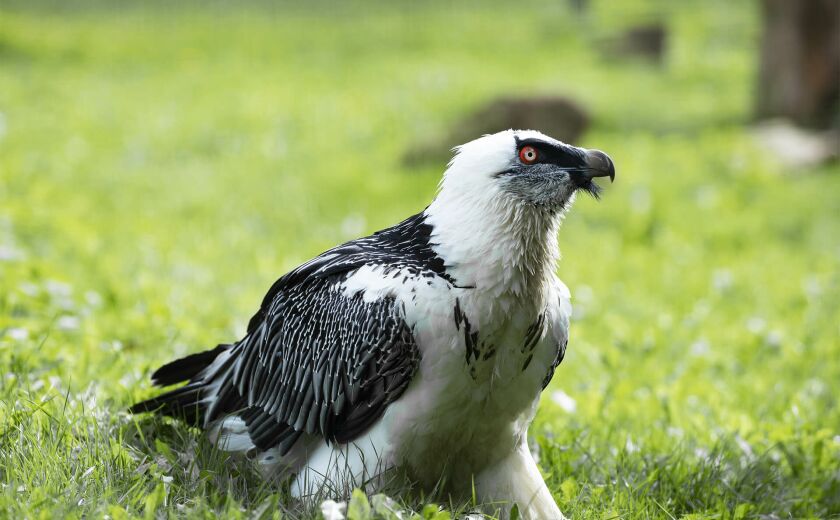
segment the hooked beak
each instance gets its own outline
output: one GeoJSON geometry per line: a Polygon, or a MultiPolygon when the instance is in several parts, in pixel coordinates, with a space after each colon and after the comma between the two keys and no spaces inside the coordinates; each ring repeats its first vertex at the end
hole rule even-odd
{"type": "Polygon", "coordinates": [[[607,154],[599,150],[586,150],[585,155],[585,160],[586,168],[583,174],[590,180],[596,177],[609,177],[611,182],[614,182],[615,170],[613,162],[607,154]]]}

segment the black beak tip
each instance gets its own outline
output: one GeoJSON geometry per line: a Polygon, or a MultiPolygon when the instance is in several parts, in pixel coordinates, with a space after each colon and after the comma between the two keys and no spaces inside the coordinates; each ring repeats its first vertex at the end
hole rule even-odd
{"type": "Polygon", "coordinates": [[[605,153],[599,150],[588,150],[586,156],[586,163],[591,172],[590,177],[609,177],[611,182],[614,182],[615,174],[615,169],[614,164],[610,157],[605,153]]]}

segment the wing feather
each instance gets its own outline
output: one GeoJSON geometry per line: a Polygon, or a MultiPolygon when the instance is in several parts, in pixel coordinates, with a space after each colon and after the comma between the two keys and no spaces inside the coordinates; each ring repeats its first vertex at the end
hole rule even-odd
{"type": "Polygon", "coordinates": [[[205,427],[232,414],[240,415],[254,444],[262,450],[277,446],[283,455],[304,433],[320,436],[331,442],[349,442],[365,431],[408,386],[419,364],[420,354],[410,328],[405,321],[405,306],[388,297],[366,302],[360,294],[349,296],[340,291],[340,284],[350,273],[365,265],[383,266],[385,275],[439,276],[453,286],[455,282],[446,272],[444,262],[431,248],[432,229],[422,212],[393,227],[331,249],[280,278],[272,285],[256,314],[249,321],[246,337],[219,350],[177,361],[163,379],[169,385],[189,376],[189,385],[135,405],[131,410],[176,414],[192,406],[196,417],[205,427]]]}
{"type": "Polygon", "coordinates": [[[233,348],[234,363],[223,377],[229,378],[217,386],[220,390],[204,420],[208,424],[242,408],[248,409],[242,416],[252,440],[258,448],[265,449],[277,445],[291,447],[290,439],[302,433],[318,435],[332,442],[348,442],[362,433],[375,422],[408,385],[419,362],[419,353],[411,331],[403,317],[403,309],[391,298],[365,302],[360,295],[348,296],[336,288],[344,278],[333,273],[339,257],[331,257],[326,268],[315,271],[331,273],[327,278],[310,277],[278,290],[261,322],[256,324],[249,335],[233,348]]]}

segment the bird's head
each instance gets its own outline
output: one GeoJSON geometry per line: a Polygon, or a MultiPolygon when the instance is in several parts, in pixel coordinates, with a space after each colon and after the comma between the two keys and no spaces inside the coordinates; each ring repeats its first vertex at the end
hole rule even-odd
{"type": "Polygon", "coordinates": [[[505,293],[519,298],[524,295],[538,295],[548,273],[552,273],[559,254],[557,230],[565,210],[569,208],[580,189],[597,197],[600,188],[592,181],[597,177],[615,177],[614,167],[610,158],[602,152],[575,147],[558,141],[538,132],[507,130],[480,138],[460,146],[445,173],[437,197],[426,210],[426,220],[433,228],[432,238],[434,250],[445,262],[448,273],[462,285],[490,290],[501,302],[505,293]]]}
{"type": "Polygon", "coordinates": [[[597,197],[601,188],[592,180],[597,177],[608,177],[613,181],[615,172],[612,160],[604,152],[571,146],[535,131],[520,131],[508,130],[491,135],[487,135],[458,147],[441,183],[440,196],[457,198],[464,202],[489,203],[493,205],[516,206],[554,214],[562,213],[573,200],[576,192],[582,190],[597,197]]]}

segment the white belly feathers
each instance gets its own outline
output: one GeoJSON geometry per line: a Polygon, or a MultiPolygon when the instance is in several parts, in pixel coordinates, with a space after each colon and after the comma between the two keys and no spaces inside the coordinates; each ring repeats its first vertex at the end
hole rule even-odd
{"type": "Polygon", "coordinates": [[[481,303],[488,300],[475,289],[454,287],[439,277],[395,271],[383,275],[380,268],[362,267],[341,284],[348,297],[361,291],[365,300],[394,297],[403,308],[406,321],[412,329],[421,354],[420,368],[405,393],[389,407],[375,432],[388,453],[383,453],[389,464],[405,467],[414,478],[434,483],[444,471],[454,479],[463,477],[468,485],[469,476],[514,450],[524,435],[535,411],[542,384],[556,358],[559,346],[565,342],[568,320],[563,303],[568,307],[568,292],[563,285],[547,284],[553,291],[539,302],[519,302],[515,305],[494,305],[491,310],[481,308],[481,303]],[[516,309],[510,313],[499,312],[504,307],[516,309]]]}

